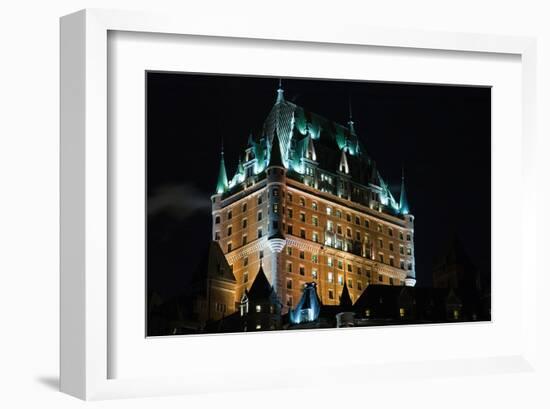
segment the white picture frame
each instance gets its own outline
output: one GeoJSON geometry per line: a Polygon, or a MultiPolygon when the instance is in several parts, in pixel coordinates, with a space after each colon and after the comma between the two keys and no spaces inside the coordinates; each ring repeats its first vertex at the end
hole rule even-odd
{"type": "MultiPolygon", "coordinates": [[[[527,211],[533,168],[527,161],[535,148],[534,122],[536,50],[535,39],[472,34],[440,33],[349,26],[345,29],[309,26],[281,28],[275,21],[252,25],[237,21],[225,22],[161,14],[100,10],[85,10],[61,18],[61,366],[60,387],[62,391],[82,399],[106,399],[110,398],[195,393],[214,388],[218,390],[251,389],[288,386],[296,380],[291,376],[281,376],[285,371],[280,370],[242,385],[236,376],[213,381],[211,371],[217,367],[215,362],[207,372],[190,369],[187,376],[165,375],[155,373],[154,377],[123,377],[109,378],[111,356],[109,310],[114,301],[110,299],[108,272],[110,264],[108,242],[110,224],[109,211],[108,134],[109,130],[107,105],[111,85],[108,81],[108,32],[122,32],[149,33],[231,39],[250,39],[330,46],[378,47],[436,52],[460,52],[515,55],[521,58],[521,103],[523,108],[521,126],[523,172],[520,177],[523,186],[521,238],[530,237],[535,241],[535,215],[527,211]]],[[[520,301],[522,333],[518,337],[521,348],[497,356],[457,357],[450,353],[447,360],[438,359],[415,362],[405,359],[389,363],[380,362],[360,363],[350,370],[357,374],[370,373],[366,377],[357,376],[355,382],[365,382],[369,378],[389,378],[396,370],[404,377],[443,376],[450,373],[457,374],[496,373],[536,370],[536,322],[534,316],[526,313],[536,301],[535,287],[524,286],[520,301]]],[[[326,382],[339,382],[333,371],[340,366],[328,361],[325,366],[320,366],[304,386],[326,382]]],[[[532,258],[522,257],[520,282],[536,282],[536,267],[532,258]]],[[[359,343],[366,333],[344,331],[344,337],[359,343]]],[[[281,334],[260,334],[251,337],[276,337],[281,334]]],[[[308,340],[311,334],[291,334],[308,340]]],[[[224,342],[221,336],[210,342],[224,342]]],[[[388,337],[387,333],[381,333],[380,338],[388,337]]],[[[228,368],[219,368],[222,375],[228,368]]]]}

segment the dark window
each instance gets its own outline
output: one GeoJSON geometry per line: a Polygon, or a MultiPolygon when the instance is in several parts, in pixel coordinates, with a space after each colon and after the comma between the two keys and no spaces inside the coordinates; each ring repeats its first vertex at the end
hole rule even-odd
{"type": "Polygon", "coordinates": [[[301,229],[300,232],[300,237],[304,239],[306,238],[306,231],[303,229],[301,229]]]}
{"type": "Polygon", "coordinates": [[[220,222],[220,216],[216,216],[215,219],[215,224],[219,224],[220,222]]]}

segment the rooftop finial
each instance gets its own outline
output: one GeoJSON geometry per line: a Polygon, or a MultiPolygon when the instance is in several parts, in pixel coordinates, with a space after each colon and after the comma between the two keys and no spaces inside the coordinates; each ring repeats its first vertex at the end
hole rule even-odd
{"type": "Polygon", "coordinates": [[[349,96],[348,101],[349,116],[349,120],[348,123],[350,132],[353,134],[355,133],[354,124],[354,122],[352,118],[352,105],[351,96],[349,96]]]}
{"type": "Polygon", "coordinates": [[[284,101],[284,91],[282,87],[282,80],[280,77],[279,82],[279,83],[277,91],[277,98],[276,103],[280,103],[284,101]]]}

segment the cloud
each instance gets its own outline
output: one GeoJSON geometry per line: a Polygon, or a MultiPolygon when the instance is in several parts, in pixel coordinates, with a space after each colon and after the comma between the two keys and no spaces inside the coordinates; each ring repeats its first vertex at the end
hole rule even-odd
{"type": "Polygon", "coordinates": [[[209,212],[211,209],[211,203],[210,199],[207,195],[200,191],[192,185],[185,184],[183,185],[167,185],[160,187],[153,192],[152,196],[148,198],[147,212],[149,217],[153,217],[162,214],[167,214],[177,219],[184,219],[196,212],[209,212]]]}

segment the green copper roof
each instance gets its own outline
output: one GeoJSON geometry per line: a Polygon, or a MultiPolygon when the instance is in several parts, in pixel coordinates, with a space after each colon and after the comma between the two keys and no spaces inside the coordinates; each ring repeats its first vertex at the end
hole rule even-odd
{"type": "Polygon", "coordinates": [[[269,166],[276,166],[285,167],[283,159],[280,145],[279,138],[276,134],[272,141],[269,162],[269,166]]]}
{"type": "Polygon", "coordinates": [[[221,154],[221,155],[219,172],[216,189],[216,193],[219,194],[224,193],[228,188],[228,180],[226,171],[225,167],[223,150],[221,154]]]}

